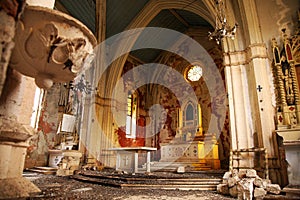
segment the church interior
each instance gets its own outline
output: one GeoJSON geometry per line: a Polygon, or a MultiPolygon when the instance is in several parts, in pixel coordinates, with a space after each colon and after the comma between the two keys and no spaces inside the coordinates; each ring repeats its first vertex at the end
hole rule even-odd
{"type": "Polygon", "coordinates": [[[92,171],[97,174],[106,169],[133,177],[142,175],[150,176],[158,172],[172,172],[182,176],[188,173],[218,173],[222,179],[208,189],[240,199],[262,199],[269,193],[277,194],[296,199],[300,197],[300,89],[300,2],[293,0],[86,0],[49,0],[45,1],[31,0],[0,0],[0,195],[0,199],[27,197],[41,190],[24,176],[24,171],[28,171],[67,177],[76,177],[82,180],[92,171]]]}

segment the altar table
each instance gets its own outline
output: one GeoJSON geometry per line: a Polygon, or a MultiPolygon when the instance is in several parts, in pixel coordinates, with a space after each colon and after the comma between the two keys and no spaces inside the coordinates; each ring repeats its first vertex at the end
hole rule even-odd
{"type": "MultiPolygon", "coordinates": [[[[119,170],[122,162],[122,156],[125,154],[133,155],[133,163],[130,165],[133,166],[133,174],[137,173],[138,171],[138,154],[141,152],[147,152],[146,169],[146,173],[150,173],[150,161],[151,157],[150,152],[152,151],[156,151],[157,149],[158,148],[150,147],[121,147],[117,148],[111,148],[107,150],[112,151],[116,151],[117,155],[116,160],[116,170],[119,170]]],[[[128,156],[127,158],[124,159],[128,159],[128,156]]]]}

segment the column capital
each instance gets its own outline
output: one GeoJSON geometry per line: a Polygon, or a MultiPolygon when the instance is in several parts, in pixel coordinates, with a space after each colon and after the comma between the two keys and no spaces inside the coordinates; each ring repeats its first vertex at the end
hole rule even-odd
{"type": "Polygon", "coordinates": [[[246,49],[240,51],[228,52],[224,53],[224,65],[227,66],[231,66],[244,65],[248,64],[253,60],[257,58],[262,58],[269,59],[267,52],[266,45],[263,43],[255,43],[257,44],[253,44],[249,45],[246,49]]]}

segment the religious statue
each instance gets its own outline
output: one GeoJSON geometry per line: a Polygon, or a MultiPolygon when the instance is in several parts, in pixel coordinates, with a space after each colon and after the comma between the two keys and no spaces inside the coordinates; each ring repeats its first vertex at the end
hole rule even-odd
{"type": "Polygon", "coordinates": [[[291,71],[291,67],[287,60],[285,55],[283,55],[282,54],[281,59],[282,75],[283,73],[282,79],[284,83],[284,86],[286,94],[288,104],[290,104],[290,105],[294,103],[294,95],[292,82],[291,71]]]}

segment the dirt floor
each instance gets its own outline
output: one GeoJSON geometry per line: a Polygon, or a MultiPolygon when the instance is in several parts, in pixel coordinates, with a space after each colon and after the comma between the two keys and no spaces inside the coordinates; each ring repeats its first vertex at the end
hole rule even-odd
{"type": "Polygon", "coordinates": [[[25,172],[24,176],[33,182],[37,186],[41,189],[42,193],[38,194],[26,199],[68,199],[72,200],[75,199],[108,200],[140,200],[144,199],[159,200],[166,200],[170,199],[179,200],[183,199],[188,200],[227,200],[234,199],[229,197],[223,196],[214,192],[192,191],[166,190],[141,190],[123,189],[112,187],[106,186],[102,186],[97,184],[80,182],[75,180],[68,177],[60,177],[53,175],[46,175],[29,172],[25,172]]]}

